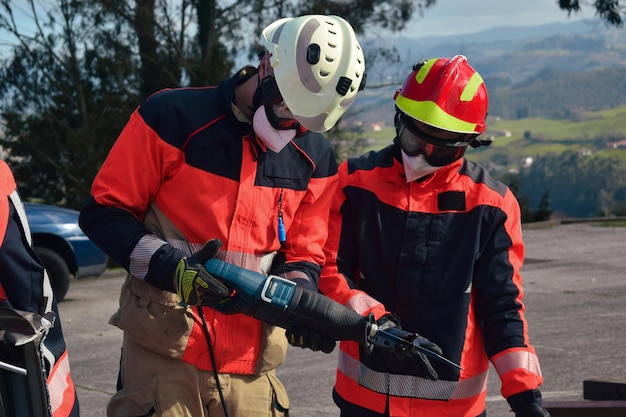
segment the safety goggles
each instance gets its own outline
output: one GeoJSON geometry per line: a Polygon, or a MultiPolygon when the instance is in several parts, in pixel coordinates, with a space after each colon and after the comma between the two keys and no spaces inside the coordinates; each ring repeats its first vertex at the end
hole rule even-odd
{"type": "Polygon", "coordinates": [[[399,132],[399,140],[403,151],[409,156],[414,156],[423,155],[427,162],[431,165],[437,167],[448,165],[463,157],[468,145],[475,137],[475,135],[467,134],[459,134],[458,136],[448,139],[444,139],[436,137],[420,129],[410,117],[401,114],[400,119],[403,128],[399,132]]]}

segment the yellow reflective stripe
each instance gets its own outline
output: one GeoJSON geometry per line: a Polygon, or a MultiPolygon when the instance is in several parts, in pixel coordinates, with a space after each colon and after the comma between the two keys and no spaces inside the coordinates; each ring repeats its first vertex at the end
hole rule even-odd
{"type": "Polygon", "coordinates": [[[461,95],[460,100],[469,102],[473,99],[477,92],[480,87],[484,82],[481,76],[476,72],[472,76],[468,82],[461,95]]]}
{"type": "Polygon", "coordinates": [[[416,74],[415,78],[417,82],[421,84],[427,76],[433,66],[437,61],[439,59],[433,59],[429,60],[421,67],[420,68],[416,74]]]}
{"type": "Polygon", "coordinates": [[[404,113],[426,115],[419,119],[436,127],[440,127],[446,130],[462,133],[473,133],[476,128],[476,124],[467,122],[453,116],[445,112],[435,103],[431,101],[417,101],[411,100],[399,94],[396,99],[396,104],[404,113]]]}

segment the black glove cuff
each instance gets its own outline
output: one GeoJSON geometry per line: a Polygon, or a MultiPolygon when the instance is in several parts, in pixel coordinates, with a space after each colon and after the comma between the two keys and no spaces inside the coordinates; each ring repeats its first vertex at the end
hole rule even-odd
{"type": "Polygon", "coordinates": [[[169,292],[176,293],[173,282],[173,277],[178,263],[185,255],[182,251],[166,244],[156,251],[150,260],[149,269],[145,279],[146,282],[161,289],[169,292]]]}
{"type": "Polygon", "coordinates": [[[526,391],[516,394],[510,396],[507,400],[511,408],[514,412],[530,404],[542,404],[542,397],[541,393],[538,388],[532,390],[526,391]]]}
{"type": "Polygon", "coordinates": [[[388,313],[379,318],[377,322],[379,328],[384,330],[395,327],[400,327],[400,317],[395,314],[391,313],[388,313]]]}

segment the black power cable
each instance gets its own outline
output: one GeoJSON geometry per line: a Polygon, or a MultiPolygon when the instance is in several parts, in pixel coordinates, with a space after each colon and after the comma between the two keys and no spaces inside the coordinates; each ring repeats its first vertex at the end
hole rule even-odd
{"type": "Polygon", "coordinates": [[[203,324],[203,328],[208,347],[211,362],[213,370],[214,377],[216,382],[216,386],[218,391],[224,412],[225,417],[229,417],[219,378],[217,370],[214,352],[207,324],[204,315],[202,305],[197,307],[198,312],[203,324]]]}

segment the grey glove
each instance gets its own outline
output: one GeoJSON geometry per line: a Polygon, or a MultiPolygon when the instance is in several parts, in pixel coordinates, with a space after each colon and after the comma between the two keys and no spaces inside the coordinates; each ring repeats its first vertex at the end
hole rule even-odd
{"type": "Polygon", "coordinates": [[[550,417],[550,413],[542,407],[542,397],[539,389],[535,389],[512,395],[507,400],[512,410],[515,414],[515,417],[550,417]]]}
{"type": "MultiPolygon", "coordinates": [[[[433,380],[438,380],[438,375],[426,355],[414,348],[410,348],[406,350],[381,349],[381,352],[390,372],[400,374],[406,374],[415,375],[433,380]]],[[[384,330],[402,339],[434,352],[441,355],[442,351],[439,346],[427,339],[415,333],[411,333],[401,329],[398,316],[388,314],[380,318],[377,322],[379,329],[384,330]]]]}
{"type": "Polygon", "coordinates": [[[216,305],[228,301],[231,290],[212,276],[206,269],[204,264],[218,253],[222,243],[219,239],[212,239],[206,243],[202,249],[191,256],[181,259],[177,266],[174,277],[174,287],[177,293],[184,303],[191,305],[216,305]]]}
{"type": "Polygon", "coordinates": [[[286,335],[289,343],[293,346],[310,349],[313,351],[321,351],[325,353],[331,353],[334,349],[336,345],[336,341],[329,339],[323,338],[318,332],[304,328],[298,328],[296,329],[286,329],[286,335]]]}

